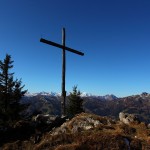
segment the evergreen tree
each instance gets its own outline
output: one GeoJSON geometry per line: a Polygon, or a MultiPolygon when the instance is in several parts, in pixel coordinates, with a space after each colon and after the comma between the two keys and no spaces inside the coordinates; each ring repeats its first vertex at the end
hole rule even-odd
{"type": "Polygon", "coordinates": [[[24,86],[21,86],[22,81],[17,79],[15,81],[13,77],[14,73],[10,73],[10,69],[13,68],[13,65],[12,65],[14,61],[11,60],[11,56],[7,54],[4,60],[5,61],[0,61],[0,113],[5,115],[6,116],[10,119],[17,119],[19,116],[19,112],[20,112],[22,107],[20,103],[20,100],[23,95],[28,91],[24,90],[23,91],[24,86]]]}
{"type": "Polygon", "coordinates": [[[67,113],[67,115],[70,117],[74,117],[74,115],[78,114],[82,112],[83,112],[83,100],[80,95],[81,95],[81,93],[78,89],[77,91],[77,86],[75,86],[74,85],[73,90],[68,97],[67,113]]]}

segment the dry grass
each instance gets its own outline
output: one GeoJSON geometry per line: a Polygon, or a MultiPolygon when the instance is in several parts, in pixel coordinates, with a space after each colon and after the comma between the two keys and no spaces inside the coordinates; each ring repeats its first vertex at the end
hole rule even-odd
{"type": "Polygon", "coordinates": [[[33,148],[33,143],[32,143],[28,141],[23,141],[23,142],[18,140],[18,141],[12,143],[8,143],[3,146],[3,150],[32,150],[33,148]]]}
{"type": "MultiPolygon", "coordinates": [[[[39,144],[36,146],[35,150],[43,150],[49,148],[49,149],[64,150],[80,150],[84,149],[89,150],[98,150],[109,149],[110,147],[110,150],[127,150],[128,148],[125,141],[125,137],[123,136],[120,134],[115,133],[111,134],[109,132],[97,131],[98,132],[90,131],[86,131],[86,132],[74,135],[71,134],[67,135],[56,136],[55,138],[43,141],[39,144]]],[[[136,149],[137,146],[135,145],[138,145],[139,150],[141,149],[141,141],[138,139],[131,139],[129,138],[129,139],[131,142],[132,147],[136,149]]],[[[127,138],[129,137],[126,137],[127,138]]]]}
{"type": "Polygon", "coordinates": [[[72,144],[60,145],[54,150],[79,150],[80,146],[79,144],[73,143],[72,144]]]}
{"type": "Polygon", "coordinates": [[[146,126],[144,123],[138,124],[125,125],[125,124],[118,122],[111,121],[111,120],[106,117],[100,117],[92,114],[80,113],[82,114],[78,115],[74,118],[66,123],[65,127],[67,128],[66,133],[65,133],[54,135],[50,133],[47,133],[42,137],[41,142],[34,145],[31,141],[18,141],[14,143],[8,144],[5,145],[4,150],[34,150],[87,150],[127,150],[129,149],[127,144],[125,140],[126,138],[130,143],[130,149],[139,150],[147,150],[150,148],[149,143],[150,145],[150,131],[146,126]],[[82,130],[81,132],[73,133],[72,134],[71,130],[76,123],[87,120],[85,119],[88,118],[92,118],[95,120],[99,120],[100,124],[98,126],[88,130],[82,130]],[[108,122],[109,119],[109,124],[108,122]]]}

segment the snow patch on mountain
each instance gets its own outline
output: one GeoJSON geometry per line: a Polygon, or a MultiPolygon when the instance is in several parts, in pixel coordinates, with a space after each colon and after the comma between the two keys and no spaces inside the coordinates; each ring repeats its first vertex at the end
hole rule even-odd
{"type": "Polygon", "coordinates": [[[112,100],[119,99],[114,95],[112,94],[108,95],[110,94],[102,96],[98,95],[94,95],[90,93],[83,92],[82,94],[81,92],[81,97],[90,97],[97,98],[105,100],[112,100]]]}
{"type": "Polygon", "coordinates": [[[31,97],[40,95],[43,96],[61,96],[61,93],[53,92],[46,92],[42,91],[44,92],[31,93],[29,92],[24,95],[27,97],[31,97]]]}

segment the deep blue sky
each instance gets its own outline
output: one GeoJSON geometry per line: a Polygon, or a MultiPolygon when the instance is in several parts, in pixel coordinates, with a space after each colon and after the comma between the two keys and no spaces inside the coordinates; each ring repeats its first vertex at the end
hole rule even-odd
{"type": "Polygon", "coordinates": [[[4,59],[6,53],[11,54],[14,64],[15,77],[20,78],[21,77],[26,89],[30,92],[50,91],[61,92],[61,58],[62,56],[61,49],[56,48],[39,42],[40,37],[60,43],[62,38],[61,31],[64,26],[66,29],[66,45],[73,48],[84,52],[85,56],[84,57],[68,52],[67,53],[66,91],[71,91],[73,86],[77,85],[81,92],[87,92],[99,95],[114,94],[117,96],[124,96],[141,93],[142,91],[150,92],[150,0],[54,0],[0,0],[0,59],[4,59]]]}

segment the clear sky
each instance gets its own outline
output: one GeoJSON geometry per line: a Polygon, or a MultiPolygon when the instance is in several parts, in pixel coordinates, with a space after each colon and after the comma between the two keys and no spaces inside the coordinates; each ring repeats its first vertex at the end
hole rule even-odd
{"type": "Polygon", "coordinates": [[[48,91],[61,92],[61,78],[62,56],[61,49],[56,48],[42,43],[39,41],[41,37],[61,44],[62,38],[61,31],[64,26],[66,29],[66,46],[85,52],[85,56],[81,56],[68,52],[67,53],[66,90],[71,91],[73,86],[77,85],[81,92],[86,92],[99,95],[114,94],[117,96],[126,96],[135,94],[139,94],[142,92],[150,92],[150,0],[0,0],[0,60],[4,59],[6,53],[10,54],[14,62],[14,67],[15,77],[22,78],[22,80],[29,92],[35,92],[48,91]]]}

